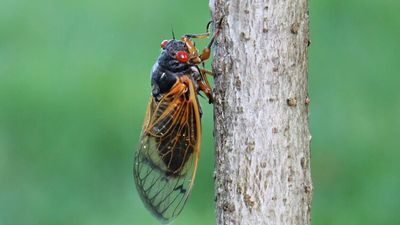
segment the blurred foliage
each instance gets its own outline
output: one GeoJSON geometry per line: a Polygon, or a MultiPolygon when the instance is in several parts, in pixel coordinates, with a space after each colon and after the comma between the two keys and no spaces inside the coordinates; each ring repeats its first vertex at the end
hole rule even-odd
{"type": "MultiPolygon", "coordinates": [[[[172,24],[177,34],[203,32],[210,18],[207,1],[185,1],[181,0],[155,1],[35,0],[2,0],[0,12],[0,224],[64,225],[77,224],[88,225],[159,224],[143,206],[136,192],[131,174],[133,153],[136,147],[150,90],[149,71],[158,55],[160,41],[170,37],[172,24]]],[[[399,208],[400,170],[398,141],[400,134],[400,103],[398,65],[400,57],[399,1],[326,0],[310,2],[312,44],[310,48],[310,78],[312,145],[312,168],[315,191],[313,203],[313,224],[338,225],[400,224],[399,208]]],[[[185,209],[174,224],[214,224],[212,109],[204,100],[203,141],[200,165],[193,193],[185,209]]]]}

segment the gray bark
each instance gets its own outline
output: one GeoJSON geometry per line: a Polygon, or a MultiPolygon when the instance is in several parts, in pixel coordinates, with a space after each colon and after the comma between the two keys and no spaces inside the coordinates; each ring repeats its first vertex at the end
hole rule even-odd
{"type": "Polygon", "coordinates": [[[224,17],[221,32],[217,39],[213,65],[215,76],[215,105],[214,103],[216,157],[215,180],[217,224],[243,224],[256,225],[260,224],[283,225],[310,225],[312,186],[310,171],[310,142],[311,138],[308,125],[308,79],[307,56],[309,40],[308,0],[211,0],[210,5],[214,21],[224,17]]]}

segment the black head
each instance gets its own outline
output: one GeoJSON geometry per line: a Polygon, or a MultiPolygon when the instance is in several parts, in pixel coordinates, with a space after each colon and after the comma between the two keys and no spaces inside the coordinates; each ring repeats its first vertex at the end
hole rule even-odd
{"type": "Polygon", "coordinates": [[[182,51],[187,52],[188,54],[188,49],[186,45],[183,41],[174,39],[170,40],[164,40],[161,44],[162,50],[168,52],[169,55],[173,58],[175,58],[177,52],[182,51]]]}
{"type": "Polygon", "coordinates": [[[161,44],[162,50],[158,60],[158,64],[168,70],[174,72],[183,72],[190,68],[190,62],[188,49],[185,43],[179,40],[171,39],[173,40],[164,40],[161,44]]]}

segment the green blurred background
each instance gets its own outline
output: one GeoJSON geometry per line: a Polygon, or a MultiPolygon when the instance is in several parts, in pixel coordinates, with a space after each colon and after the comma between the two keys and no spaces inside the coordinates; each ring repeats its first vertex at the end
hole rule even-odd
{"type": "MultiPolygon", "coordinates": [[[[159,53],[160,40],[170,37],[171,24],[178,34],[204,31],[204,26],[210,19],[207,1],[190,1],[179,0],[157,1],[35,0],[1,0],[0,5],[0,225],[126,225],[159,224],[143,207],[136,192],[131,174],[133,153],[136,147],[150,90],[149,72],[159,53]]],[[[400,224],[400,154],[398,141],[400,137],[400,78],[398,68],[400,57],[400,2],[396,0],[369,1],[365,0],[311,0],[310,5],[311,20],[310,77],[312,148],[312,170],[315,189],[312,213],[313,225],[353,225],[400,224]]],[[[174,224],[214,224],[212,108],[203,101],[204,111],[202,152],[198,174],[193,193],[186,207],[174,224]]]]}

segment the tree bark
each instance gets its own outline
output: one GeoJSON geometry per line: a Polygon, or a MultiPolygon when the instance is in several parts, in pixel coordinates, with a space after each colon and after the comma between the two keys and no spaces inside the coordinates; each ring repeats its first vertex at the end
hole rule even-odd
{"type": "Polygon", "coordinates": [[[217,39],[214,57],[213,68],[215,75],[215,102],[214,107],[215,127],[214,131],[216,148],[215,183],[217,224],[241,224],[257,225],[261,224],[286,225],[310,225],[312,186],[310,171],[310,142],[311,138],[308,125],[308,65],[309,25],[307,0],[211,0],[210,5],[214,21],[224,17],[220,34],[217,39]]]}

